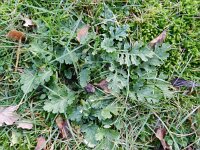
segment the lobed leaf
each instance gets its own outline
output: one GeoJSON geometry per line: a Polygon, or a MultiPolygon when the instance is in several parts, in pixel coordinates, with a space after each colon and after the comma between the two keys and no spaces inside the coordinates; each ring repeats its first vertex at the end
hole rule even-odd
{"type": "Polygon", "coordinates": [[[73,103],[75,99],[75,95],[73,91],[69,90],[66,86],[57,86],[57,87],[51,90],[48,96],[48,101],[47,99],[44,105],[43,109],[49,112],[56,113],[65,113],[68,106],[69,106],[73,103]]]}
{"type": "Polygon", "coordinates": [[[115,70],[114,74],[113,72],[112,72],[108,75],[106,80],[109,82],[108,88],[111,89],[111,92],[116,94],[117,92],[119,95],[120,90],[124,88],[126,85],[127,87],[127,77],[125,73],[126,72],[122,72],[115,70]]]}
{"type": "Polygon", "coordinates": [[[122,41],[122,39],[126,38],[128,36],[127,32],[129,28],[129,26],[127,25],[122,25],[124,26],[115,27],[111,26],[109,29],[111,30],[109,31],[112,38],[117,40],[122,41]]]}
{"type": "Polygon", "coordinates": [[[83,124],[81,131],[84,132],[84,142],[88,147],[93,148],[96,146],[97,143],[97,139],[96,141],[95,136],[97,132],[98,126],[94,124],[89,125],[85,124],[84,126],[83,124]]]}
{"type": "Polygon", "coordinates": [[[91,73],[89,68],[84,68],[86,69],[82,69],[79,74],[79,80],[81,87],[85,87],[90,80],[90,73],[91,73]]]}
{"type": "Polygon", "coordinates": [[[115,52],[116,50],[114,46],[114,42],[113,39],[105,38],[104,39],[101,44],[101,48],[105,50],[107,51],[105,52],[112,53],[110,52],[115,52]]]}
{"type": "Polygon", "coordinates": [[[53,75],[53,74],[52,70],[48,69],[44,70],[40,72],[36,72],[28,71],[28,70],[26,71],[22,74],[21,75],[20,83],[22,84],[21,88],[25,95],[26,94],[27,94],[35,89],[37,89],[39,85],[44,85],[44,83],[49,81],[51,76],[53,75]]]}
{"type": "Polygon", "coordinates": [[[105,119],[110,119],[113,115],[117,116],[119,111],[118,107],[114,105],[110,105],[106,107],[107,108],[102,109],[101,114],[105,119]]]}

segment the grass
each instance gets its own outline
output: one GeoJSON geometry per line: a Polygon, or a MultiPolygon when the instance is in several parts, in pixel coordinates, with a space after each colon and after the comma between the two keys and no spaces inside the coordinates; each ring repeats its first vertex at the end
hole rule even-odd
{"type": "MultiPolygon", "coordinates": [[[[120,67],[127,69],[130,84],[126,85],[125,90],[121,90],[121,95],[102,95],[100,90],[93,97],[84,93],[84,89],[79,87],[79,73],[82,68],[87,67],[83,60],[91,61],[92,72],[90,81],[94,83],[107,76],[109,72],[107,64],[102,64],[92,58],[88,57],[87,53],[92,53],[107,56],[101,50],[102,37],[109,34],[108,26],[110,22],[105,23],[102,13],[106,4],[113,13],[116,26],[129,25],[129,30],[127,39],[132,42],[141,41],[148,43],[165,29],[167,29],[168,34],[165,42],[170,43],[171,47],[170,56],[166,62],[159,68],[159,72],[164,72],[167,76],[167,82],[175,76],[181,77],[199,82],[200,73],[199,66],[199,35],[200,31],[199,12],[200,3],[196,0],[178,1],[169,0],[161,1],[156,0],[146,1],[105,1],[104,3],[97,0],[67,1],[57,0],[48,2],[36,0],[37,1],[25,0],[23,1],[15,0],[0,2],[0,58],[0,106],[18,105],[22,99],[23,104],[19,108],[18,112],[22,117],[32,121],[34,125],[33,130],[24,130],[16,128],[16,126],[6,126],[0,127],[0,149],[35,149],[37,136],[43,135],[46,139],[48,144],[55,149],[89,149],[83,140],[87,135],[93,137],[96,132],[104,135],[105,137],[97,143],[96,149],[104,149],[110,146],[114,149],[154,149],[159,147],[160,143],[154,136],[156,127],[161,126],[165,127],[168,133],[165,138],[168,144],[176,150],[181,149],[187,149],[190,145],[195,149],[199,149],[200,141],[200,105],[199,88],[195,88],[193,94],[189,95],[184,95],[182,91],[175,93],[172,98],[160,98],[158,103],[150,103],[146,101],[139,101],[132,99],[129,95],[135,83],[133,70],[128,67],[120,67]],[[59,131],[55,120],[59,113],[54,114],[46,111],[42,108],[48,97],[54,81],[60,84],[70,86],[75,92],[76,104],[65,113],[61,114],[63,118],[67,118],[70,132],[73,136],[66,140],[61,139],[59,135],[59,131]],[[14,72],[16,56],[16,48],[18,43],[10,40],[6,38],[6,34],[13,28],[26,33],[27,40],[23,43],[20,57],[19,66],[24,70],[29,70],[36,72],[43,70],[50,67],[54,73],[49,82],[40,86],[29,93],[23,93],[20,82],[21,72],[14,72]],[[107,120],[95,119],[94,115],[102,110],[110,104],[117,104],[119,113],[116,117],[112,112],[113,118],[107,120]],[[89,24],[91,33],[99,33],[89,35],[91,38],[88,43],[81,45],[76,41],[76,32],[83,24],[89,24]],[[23,22],[20,17],[21,14],[30,17],[37,25],[37,29],[32,30],[22,26],[23,22]],[[80,122],[70,119],[71,110],[77,107],[81,107],[85,115],[80,122]],[[58,58],[55,51],[68,52],[63,55],[70,55],[69,59],[72,58],[72,64],[65,64],[57,62],[58,58]],[[82,58],[78,62],[75,59],[70,51],[80,54],[82,58]],[[102,127],[107,124],[111,125],[109,132],[102,127]],[[112,145],[106,140],[106,136],[113,140],[112,145]],[[95,124],[99,127],[95,133],[90,129],[95,128],[95,124]],[[37,43],[38,45],[30,49],[31,44],[37,43]],[[119,138],[115,138],[116,131],[120,134],[119,138]],[[87,124],[89,128],[82,129],[87,124]],[[108,135],[103,132],[107,132],[112,134],[108,135]],[[17,141],[13,141],[17,137],[19,137],[17,141]],[[71,72],[72,79],[69,78],[71,72]],[[93,99],[96,103],[89,100],[93,99]],[[52,56],[48,53],[53,53],[52,56]]],[[[108,10],[106,15],[110,15],[108,10]]]]}

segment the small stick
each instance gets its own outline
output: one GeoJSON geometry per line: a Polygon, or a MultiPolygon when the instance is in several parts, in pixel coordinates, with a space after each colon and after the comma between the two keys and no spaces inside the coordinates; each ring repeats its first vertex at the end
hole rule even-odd
{"type": "Polygon", "coordinates": [[[22,42],[21,37],[18,44],[18,47],[16,53],[16,59],[15,68],[15,72],[17,72],[18,68],[19,59],[21,51],[21,40],[22,42]]]}

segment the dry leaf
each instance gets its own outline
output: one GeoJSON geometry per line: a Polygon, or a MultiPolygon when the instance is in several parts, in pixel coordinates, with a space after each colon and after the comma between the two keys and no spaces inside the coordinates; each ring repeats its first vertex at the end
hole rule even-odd
{"type": "Polygon", "coordinates": [[[25,38],[25,34],[23,32],[15,30],[12,30],[8,32],[7,37],[15,41],[23,41],[25,38]]]}
{"type": "Polygon", "coordinates": [[[186,150],[195,150],[191,147],[193,146],[189,146],[189,148],[188,146],[186,150]]]}
{"type": "Polygon", "coordinates": [[[89,28],[89,25],[86,25],[84,26],[80,29],[79,29],[77,33],[77,37],[76,37],[79,42],[81,42],[81,40],[85,38],[87,36],[89,28]]]}
{"type": "Polygon", "coordinates": [[[97,84],[95,84],[97,87],[101,88],[104,92],[109,93],[111,92],[109,88],[108,87],[108,83],[105,79],[101,81],[97,84]]]}
{"type": "Polygon", "coordinates": [[[67,139],[71,137],[71,135],[68,129],[68,125],[66,121],[65,122],[61,116],[58,116],[56,119],[56,123],[60,131],[61,137],[67,139]]]}
{"type": "Polygon", "coordinates": [[[35,150],[43,150],[41,149],[46,150],[46,141],[44,137],[42,136],[41,136],[37,138],[37,144],[35,148],[35,150]]]}
{"type": "Polygon", "coordinates": [[[94,93],[95,91],[95,87],[91,84],[89,82],[85,88],[86,92],[90,93],[94,93]]]}
{"type": "Polygon", "coordinates": [[[5,123],[7,125],[11,125],[19,119],[19,117],[15,112],[18,108],[18,106],[11,106],[7,107],[0,107],[0,126],[1,126],[5,123]]]}
{"type": "Polygon", "coordinates": [[[170,146],[169,146],[165,140],[164,140],[159,141],[161,142],[161,146],[162,145],[164,150],[171,150],[170,146]]]}
{"type": "Polygon", "coordinates": [[[187,87],[191,87],[192,88],[200,86],[200,84],[193,82],[195,81],[186,80],[182,78],[176,78],[178,77],[174,78],[171,82],[171,84],[175,87],[184,87],[182,86],[187,87]]]}
{"type": "Polygon", "coordinates": [[[165,39],[167,34],[166,30],[164,30],[161,34],[150,42],[150,46],[153,47],[158,43],[163,43],[165,39]]]}
{"type": "Polygon", "coordinates": [[[100,0],[93,0],[92,2],[96,4],[102,1],[100,0]]]}
{"type": "Polygon", "coordinates": [[[156,130],[156,135],[155,133],[156,136],[160,141],[164,150],[170,150],[170,148],[166,141],[164,139],[165,136],[167,131],[166,130],[165,128],[159,128],[157,129],[156,130]]]}
{"type": "Polygon", "coordinates": [[[22,139],[22,134],[20,132],[16,132],[14,129],[12,132],[11,139],[11,141],[10,146],[14,146],[15,144],[19,144],[20,143],[20,139],[22,139]]]}
{"type": "Polygon", "coordinates": [[[166,134],[166,129],[164,128],[158,128],[156,131],[156,136],[159,140],[163,140],[166,134]]]}
{"type": "Polygon", "coordinates": [[[20,73],[24,73],[24,69],[22,68],[17,68],[17,71],[20,73]]]}
{"type": "Polygon", "coordinates": [[[30,27],[35,26],[35,25],[31,19],[24,17],[22,17],[22,20],[26,21],[25,22],[23,25],[23,26],[28,27],[30,27]]]}
{"type": "Polygon", "coordinates": [[[17,128],[28,129],[32,129],[33,128],[33,124],[32,123],[24,122],[26,121],[21,121],[17,123],[17,128]]]}

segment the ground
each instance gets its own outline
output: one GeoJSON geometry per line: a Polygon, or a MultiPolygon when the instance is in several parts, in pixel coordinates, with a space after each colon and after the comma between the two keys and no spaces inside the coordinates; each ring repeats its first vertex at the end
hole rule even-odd
{"type": "Polygon", "coordinates": [[[12,0],[0,2],[0,107],[0,150],[17,149],[21,150],[32,149],[38,150],[42,148],[59,150],[72,149],[140,149],[144,150],[155,149],[171,149],[175,150],[184,149],[200,149],[200,99],[199,95],[200,73],[200,42],[200,12],[200,2],[196,0],[151,0],[147,1],[137,0],[112,1],[92,0],[71,0],[67,1],[61,0],[48,1],[32,0],[12,0]],[[179,83],[170,82],[174,79],[179,79],[179,83]]]}

